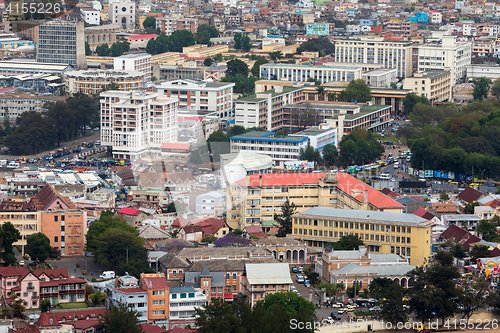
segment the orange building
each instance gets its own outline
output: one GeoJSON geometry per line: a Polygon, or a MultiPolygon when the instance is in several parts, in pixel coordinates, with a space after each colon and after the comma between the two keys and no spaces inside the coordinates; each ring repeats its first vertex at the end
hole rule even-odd
{"type": "Polygon", "coordinates": [[[51,211],[43,211],[41,214],[41,223],[42,231],[50,240],[51,246],[60,249],[63,256],[82,256],[84,251],[85,237],[87,230],[87,216],[85,211],[75,209],[63,210],[56,209],[51,211]]]}
{"type": "Polygon", "coordinates": [[[169,313],[169,287],[165,275],[161,273],[142,273],[140,279],[140,287],[148,291],[148,323],[158,325],[165,325],[168,323],[169,313]]]}

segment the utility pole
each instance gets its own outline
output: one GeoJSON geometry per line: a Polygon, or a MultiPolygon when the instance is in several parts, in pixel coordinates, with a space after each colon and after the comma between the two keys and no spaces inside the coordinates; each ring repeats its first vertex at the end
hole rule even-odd
{"type": "Polygon", "coordinates": [[[126,255],[126,263],[128,267],[128,253],[129,249],[127,246],[126,255]]]}

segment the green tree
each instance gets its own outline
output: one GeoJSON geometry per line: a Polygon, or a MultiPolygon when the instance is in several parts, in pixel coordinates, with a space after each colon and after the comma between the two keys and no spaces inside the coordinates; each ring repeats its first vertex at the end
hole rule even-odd
{"type": "Polygon", "coordinates": [[[23,303],[23,300],[19,299],[12,303],[11,306],[12,315],[16,318],[24,318],[24,314],[25,308],[22,303],[23,303]]]}
{"type": "Polygon", "coordinates": [[[319,289],[323,290],[324,289],[325,289],[327,297],[335,297],[344,290],[344,286],[343,283],[330,284],[328,283],[323,283],[319,285],[319,289]]]}
{"type": "MultiPolygon", "coordinates": [[[[279,293],[270,294],[265,297],[262,303],[263,310],[272,315],[274,315],[273,325],[274,325],[272,332],[295,332],[291,324],[294,319],[298,322],[314,322],[316,319],[316,312],[314,304],[306,300],[304,297],[300,296],[293,292],[277,292],[279,293]]],[[[304,332],[314,332],[314,328],[310,329],[306,329],[300,331],[304,332]]]]}
{"type": "Polygon", "coordinates": [[[371,90],[364,80],[360,79],[355,80],[351,81],[345,90],[347,97],[349,101],[355,101],[363,103],[371,100],[372,98],[371,90]]]}
{"type": "Polygon", "coordinates": [[[324,87],[320,86],[316,87],[316,92],[318,95],[319,96],[324,96],[325,92],[325,91],[324,87]]]}
{"type": "Polygon", "coordinates": [[[51,247],[49,238],[44,234],[39,232],[33,234],[28,237],[26,246],[25,251],[30,256],[32,260],[35,260],[41,262],[45,261],[49,256],[52,251],[52,247],[51,247]]]}
{"type": "Polygon", "coordinates": [[[422,95],[418,95],[414,93],[407,93],[407,94],[403,100],[403,110],[404,110],[406,114],[408,114],[413,111],[413,108],[416,104],[421,103],[426,105],[430,105],[430,101],[424,96],[422,95]]]}
{"type": "Polygon", "coordinates": [[[205,44],[211,47],[211,43],[210,39],[219,37],[220,32],[214,27],[210,26],[206,24],[201,24],[198,28],[195,38],[197,44],[205,44]]]}
{"type": "Polygon", "coordinates": [[[50,299],[42,299],[40,302],[40,306],[41,312],[49,312],[51,307],[51,303],[50,299]]]}
{"type": "Polygon", "coordinates": [[[230,127],[227,132],[227,137],[230,138],[234,136],[240,135],[246,132],[246,130],[243,126],[237,125],[230,127]]]}
{"type": "Polygon", "coordinates": [[[114,228],[121,229],[133,233],[137,232],[136,228],[127,224],[125,220],[119,216],[114,214],[111,210],[106,210],[101,213],[100,218],[92,223],[87,232],[86,239],[85,250],[89,252],[93,253],[97,250],[99,237],[103,234],[109,229],[114,228]]]}
{"type": "Polygon", "coordinates": [[[354,295],[359,295],[361,288],[359,285],[354,285],[346,288],[346,294],[348,298],[353,298],[356,296],[354,295]]]}
{"type": "Polygon", "coordinates": [[[338,154],[337,149],[334,145],[328,144],[323,147],[322,154],[323,156],[323,160],[327,165],[332,166],[336,164],[338,154]]]}
{"type": "Polygon", "coordinates": [[[143,22],[143,26],[145,29],[148,28],[152,29],[156,29],[156,18],[153,16],[148,16],[143,22]]]}
{"type": "Polygon", "coordinates": [[[490,257],[491,252],[486,245],[474,245],[469,248],[469,252],[470,256],[475,263],[479,258],[486,258],[490,257]]]}
{"type": "Polygon", "coordinates": [[[403,323],[407,322],[407,314],[404,307],[403,298],[403,288],[397,283],[393,282],[389,287],[387,291],[386,297],[386,301],[382,302],[382,305],[380,313],[380,317],[387,322],[391,323],[395,326],[399,323],[403,323]]]}
{"type": "Polygon", "coordinates": [[[462,259],[467,255],[466,251],[462,244],[455,244],[452,249],[452,253],[455,258],[462,259]]]}
{"type": "Polygon", "coordinates": [[[478,225],[476,229],[478,234],[482,235],[482,239],[488,242],[500,242],[500,235],[497,230],[497,227],[492,223],[486,220],[481,220],[478,225]]]}
{"type": "Polygon", "coordinates": [[[311,285],[315,286],[321,281],[318,273],[313,271],[311,271],[306,275],[311,284],[311,285]]]}
{"type": "Polygon", "coordinates": [[[208,58],[204,59],[204,63],[203,61],[204,66],[208,66],[207,67],[211,66],[213,61],[212,62],[212,58],[208,58]]]}
{"type": "Polygon", "coordinates": [[[277,221],[280,226],[280,228],[277,234],[277,237],[285,237],[287,235],[292,233],[292,215],[297,214],[297,209],[295,204],[290,202],[287,196],[286,201],[282,205],[280,214],[274,214],[274,220],[277,221]]]}
{"type": "Polygon", "coordinates": [[[483,77],[479,78],[472,81],[476,84],[473,90],[473,96],[474,100],[482,100],[488,97],[488,93],[490,88],[491,82],[491,80],[487,78],[483,77]]]}
{"type": "Polygon", "coordinates": [[[490,91],[493,96],[498,99],[500,98],[500,79],[498,79],[494,81],[490,91]]]}
{"type": "Polygon", "coordinates": [[[204,333],[233,332],[238,332],[245,328],[248,330],[252,321],[252,309],[248,303],[241,301],[237,301],[231,304],[217,298],[212,300],[211,304],[196,308],[196,325],[198,328],[197,332],[204,333]]]}
{"type": "Polygon", "coordinates": [[[458,289],[455,286],[455,279],[460,277],[457,267],[453,265],[453,257],[451,253],[439,250],[427,265],[417,267],[408,273],[408,277],[413,281],[408,289],[409,304],[418,319],[426,322],[435,318],[445,319],[454,315],[458,310],[456,301],[459,295],[458,289]]]}
{"type": "Polygon", "coordinates": [[[390,287],[395,283],[393,280],[386,278],[375,278],[370,282],[369,289],[371,293],[372,293],[373,297],[380,300],[388,297],[390,287]]]}
{"type": "Polygon", "coordinates": [[[476,276],[472,279],[464,279],[462,283],[459,291],[458,302],[461,306],[462,312],[462,319],[466,319],[468,323],[473,313],[477,311],[481,308],[485,306],[487,302],[486,297],[490,292],[490,283],[481,276],[476,276]]]}
{"type": "Polygon", "coordinates": [[[86,56],[90,56],[92,53],[91,48],[90,50],[90,46],[88,42],[85,42],[85,52],[86,56]]]}
{"type": "Polygon", "coordinates": [[[171,213],[176,212],[175,204],[174,202],[170,202],[167,206],[167,210],[166,213],[171,213]]]}
{"type": "Polygon", "coordinates": [[[328,38],[317,38],[313,39],[310,39],[306,42],[302,43],[298,49],[297,50],[297,54],[300,54],[305,51],[318,52],[319,52],[321,57],[322,56],[327,55],[335,52],[335,48],[334,44],[332,44],[328,38]]]}
{"type": "Polygon", "coordinates": [[[109,47],[107,43],[97,46],[95,50],[99,57],[100,56],[109,56],[110,52],[109,47]]]}
{"type": "Polygon", "coordinates": [[[241,74],[245,76],[248,76],[249,70],[247,64],[241,60],[237,59],[234,59],[228,62],[227,61],[227,65],[226,76],[234,76],[238,74],[241,74]]]}
{"type": "Polygon", "coordinates": [[[124,51],[123,50],[123,44],[119,43],[113,43],[109,49],[111,56],[116,57],[118,57],[122,55],[124,51]]]}
{"type": "Polygon", "coordinates": [[[4,264],[8,265],[12,265],[16,264],[16,258],[14,253],[12,244],[16,242],[22,238],[18,229],[17,230],[11,222],[7,221],[7,222],[3,223],[0,229],[0,234],[1,246],[3,249],[3,256],[4,264]]]}
{"type": "Polygon", "coordinates": [[[260,66],[264,64],[268,63],[267,59],[263,57],[258,57],[255,62],[250,72],[253,76],[258,77],[260,76],[260,66]]]}
{"type": "Polygon", "coordinates": [[[443,190],[441,190],[440,193],[440,202],[445,202],[449,200],[449,197],[447,193],[443,190]]]}
{"type": "Polygon", "coordinates": [[[358,250],[360,245],[361,246],[365,244],[363,242],[358,236],[354,235],[349,235],[345,236],[342,236],[339,240],[339,241],[333,243],[333,250],[358,250]]]}
{"type": "Polygon", "coordinates": [[[223,61],[223,58],[221,53],[219,53],[217,54],[212,58],[216,61],[219,62],[223,61]]]}
{"type": "Polygon", "coordinates": [[[474,214],[474,207],[481,205],[477,202],[469,202],[471,203],[467,203],[464,208],[464,213],[467,214],[474,214]]]}
{"type": "Polygon", "coordinates": [[[268,55],[270,56],[271,60],[278,60],[283,58],[283,55],[281,51],[271,51],[273,52],[269,52],[268,55]]]}
{"type": "Polygon", "coordinates": [[[299,160],[306,160],[310,162],[314,162],[317,164],[319,164],[321,160],[320,152],[318,150],[311,146],[307,146],[306,149],[300,148],[299,153],[299,160]]]}
{"type": "Polygon", "coordinates": [[[139,319],[139,312],[130,307],[123,303],[117,302],[111,309],[105,313],[103,317],[99,322],[98,328],[105,333],[120,333],[124,332],[135,333],[143,333],[142,327],[140,326],[139,319]]]}

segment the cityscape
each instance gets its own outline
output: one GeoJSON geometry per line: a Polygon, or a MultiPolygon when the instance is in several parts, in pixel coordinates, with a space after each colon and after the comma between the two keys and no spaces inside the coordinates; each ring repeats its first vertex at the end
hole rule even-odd
{"type": "Polygon", "coordinates": [[[480,1],[349,0],[345,2],[328,0],[109,0],[51,1],[5,0],[0,7],[0,333],[133,333],[416,332],[499,330],[500,299],[500,3],[480,1]]]}

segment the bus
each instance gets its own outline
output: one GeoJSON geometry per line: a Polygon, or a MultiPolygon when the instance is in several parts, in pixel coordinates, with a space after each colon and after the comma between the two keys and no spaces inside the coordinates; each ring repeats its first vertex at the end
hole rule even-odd
{"type": "Polygon", "coordinates": [[[347,171],[350,175],[351,174],[356,173],[357,169],[357,167],[355,166],[351,166],[353,167],[349,167],[347,171]]]}

